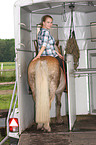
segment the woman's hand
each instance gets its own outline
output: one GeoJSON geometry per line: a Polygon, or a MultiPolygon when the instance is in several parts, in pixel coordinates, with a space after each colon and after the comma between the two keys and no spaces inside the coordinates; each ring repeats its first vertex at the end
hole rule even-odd
{"type": "Polygon", "coordinates": [[[63,57],[60,53],[58,56],[63,60],[64,60],[64,55],[63,57]]]}
{"type": "Polygon", "coordinates": [[[55,50],[59,57],[63,60],[64,60],[64,56],[62,56],[59,52],[55,50]]]}
{"type": "Polygon", "coordinates": [[[64,60],[64,56],[60,55],[58,56],[63,60],[64,60]]]}
{"type": "Polygon", "coordinates": [[[42,46],[38,54],[32,61],[33,61],[37,59],[39,59],[45,48],[45,46],[42,46]]]}

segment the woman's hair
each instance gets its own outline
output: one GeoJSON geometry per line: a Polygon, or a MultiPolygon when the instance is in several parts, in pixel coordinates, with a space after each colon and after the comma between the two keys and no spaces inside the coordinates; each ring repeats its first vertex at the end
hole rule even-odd
{"type": "Polygon", "coordinates": [[[47,18],[51,18],[53,22],[53,18],[49,15],[44,15],[41,19],[41,24],[40,22],[41,28],[43,26],[43,22],[45,22],[47,18]]]}

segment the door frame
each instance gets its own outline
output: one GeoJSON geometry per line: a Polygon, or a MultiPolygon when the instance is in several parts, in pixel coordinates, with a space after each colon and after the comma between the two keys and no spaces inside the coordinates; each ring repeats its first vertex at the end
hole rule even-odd
{"type": "Polygon", "coordinates": [[[71,54],[67,54],[67,75],[68,89],[68,103],[69,117],[69,130],[72,130],[74,126],[74,124],[76,120],[76,104],[75,89],[75,80],[74,73],[73,74],[74,70],[73,56],[71,54]]]}
{"type": "MultiPolygon", "coordinates": [[[[89,74],[88,79],[89,93],[89,110],[90,114],[95,115],[96,115],[95,111],[94,113],[93,111],[92,104],[92,78],[89,74]]],[[[88,49],[87,51],[87,54],[88,58],[87,56],[88,59],[87,60],[88,68],[91,68],[91,59],[92,55],[95,56],[96,56],[96,48],[92,49],[88,49]]]]}

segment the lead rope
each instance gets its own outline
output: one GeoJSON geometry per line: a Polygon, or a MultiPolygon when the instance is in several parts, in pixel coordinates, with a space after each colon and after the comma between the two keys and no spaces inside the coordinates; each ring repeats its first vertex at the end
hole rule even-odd
{"type": "Polygon", "coordinates": [[[74,32],[74,28],[73,19],[73,9],[71,9],[71,23],[70,30],[70,34],[69,38],[73,37],[72,36],[72,27],[74,32]]]}

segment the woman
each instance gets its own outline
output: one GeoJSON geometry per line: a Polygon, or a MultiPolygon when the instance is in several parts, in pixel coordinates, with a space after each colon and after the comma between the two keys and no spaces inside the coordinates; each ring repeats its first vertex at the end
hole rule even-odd
{"type": "Polygon", "coordinates": [[[38,58],[40,58],[40,56],[52,56],[59,60],[60,65],[62,68],[63,69],[62,59],[63,61],[64,59],[64,58],[59,52],[55,50],[56,45],[55,44],[55,40],[51,35],[49,30],[52,26],[53,22],[53,18],[49,15],[46,15],[42,17],[41,27],[39,32],[38,35],[38,46],[39,52],[37,56],[33,59],[33,61],[37,59],[38,58]]]}

